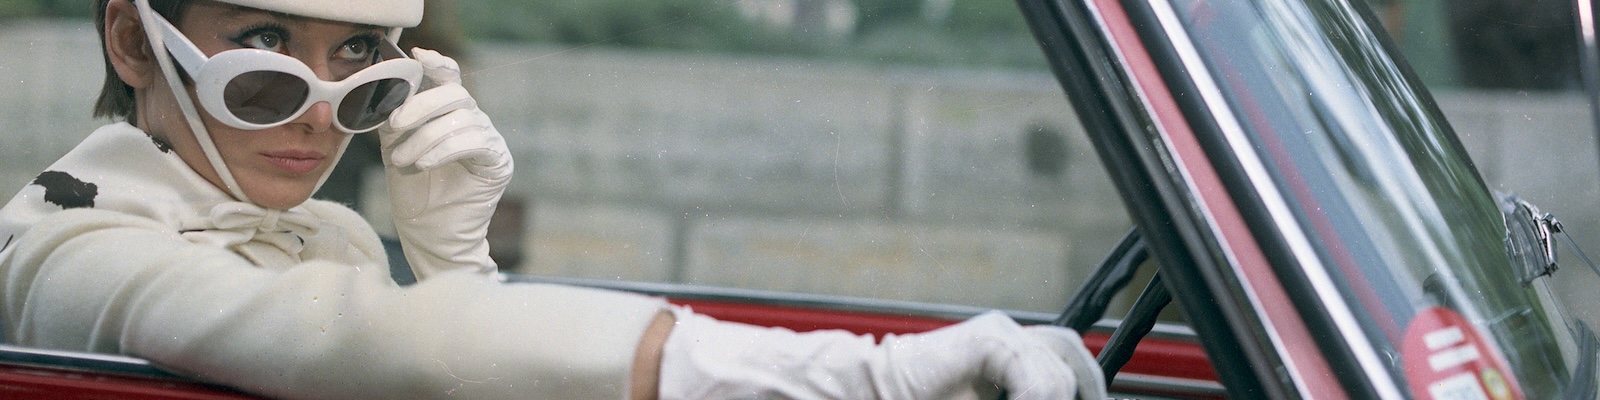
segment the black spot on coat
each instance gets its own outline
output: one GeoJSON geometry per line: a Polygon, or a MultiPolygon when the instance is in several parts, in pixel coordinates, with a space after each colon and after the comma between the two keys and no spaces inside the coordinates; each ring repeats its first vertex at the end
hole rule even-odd
{"type": "Polygon", "coordinates": [[[44,198],[46,202],[60,206],[64,209],[81,208],[94,208],[94,201],[98,194],[98,190],[95,184],[81,181],[67,173],[58,171],[46,171],[39,175],[32,183],[44,187],[46,191],[44,198]]]}
{"type": "Polygon", "coordinates": [[[10,236],[9,236],[4,245],[0,245],[0,252],[2,252],[6,249],[9,248],[10,243],[11,244],[15,237],[14,235],[10,236]]]}
{"type": "Polygon", "coordinates": [[[147,133],[147,135],[155,145],[157,149],[165,153],[171,153],[173,149],[170,143],[163,139],[159,137],[147,133]]]}

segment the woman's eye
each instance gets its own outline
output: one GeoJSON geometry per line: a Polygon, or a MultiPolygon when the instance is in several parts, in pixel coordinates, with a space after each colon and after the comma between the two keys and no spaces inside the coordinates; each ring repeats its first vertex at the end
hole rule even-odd
{"type": "Polygon", "coordinates": [[[262,32],[247,36],[241,41],[241,45],[252,48],[277,52],[282,52],[283,43],[283,39],[280,35],[270,32],[262,32]]]}
{"type": "Polygon", "coordinates": [[[362,40],[353,40],[341,46],[336,56],[338,59],[349,61],[367,61],[372,59],[372,54],[373,48],[372,44],[362,40]]]}

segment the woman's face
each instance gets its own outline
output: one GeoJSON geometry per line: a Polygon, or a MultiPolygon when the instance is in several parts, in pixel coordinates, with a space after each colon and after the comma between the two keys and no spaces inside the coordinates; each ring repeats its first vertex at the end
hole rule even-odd
{"type": "MultiPolygon", "coordinates": [[[[230,49],[253,48],[275,51],[301,60],[323,80],[338,81],[369,65],[383,31],[378,27],[292,16],[208,1],[196,1],[186,9],[181,20],[172,23],[208,57],[230,49]]],[[[243,130],[221,123],[202,107],[198,109],[203,123],[222,158],[246,196],[263,208],[286,209],[299,205],[310,197],[324,173],[331,168],[347,135],[334,126],[331,106],[324,101],[314,105],[304,114],[284,125],[261,130],[243,130]]],[[[188,165],[216,186],[226,190],[220,175],[214,170],[186,122],[168,84],[158,75],[141,96],[137,95],[140,127],[165,140],[188,165]]],[[[188,94],[193,100],[194,92],[191,83],[188,94]]]]}

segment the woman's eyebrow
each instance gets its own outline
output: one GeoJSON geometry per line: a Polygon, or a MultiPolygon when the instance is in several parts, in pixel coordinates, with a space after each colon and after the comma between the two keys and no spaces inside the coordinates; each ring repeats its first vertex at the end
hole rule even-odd
{"type": "Polygon", "coordinates": [[[265,14],[270,17],[273,21],[284,24],[297,29],[303,29],[306,25],[309,18],[305,17],[287,14],[279,12],[262,10],[243,6],[233,5],[228,5],[228,9],[222,14],[223,18],[234,20],[242,19],[252,15],[265,14]]]}
{"type": "MultiPolygon", "coordinates": [[[[237,20],[245,17],[250,14],[260,13],[264,13],[270,16],[273,20],[288,25],[292,28],[304,28],[312,18],[294,15],[273,11],[261,10],[243,6],[233,5],[229,5],[229,9],[223,13],[224,18],[233,19],[237,20]]],[[[355,24],[350,31],[354,34],[376,33],[381,35],[388,32],[384,27],[368,24],[355,24]]]]}
{"type": "MultiPolygon", "coordinates": [[[[307,26],[312,19],[307,16],[297,16],[293,14],[278,13],[278,11],[267,11],[240,5],[229,5],[229,10],[222,12],[222,18],[233,19],[240,19],[245,18],[251,14],[263,13],[278,22],[297,29],[301,29],[307,26]]],[[[356,24],[349,32],[355,32],[387,32],[383,27],[370,24],[356,24]]]]}
{"type": "Polygon", "coordinates": [[[351,32],[357,35],[364,34],[374,34],[383,35],[387,33],[386,29],[382,27],[374,25],[358,24],[351,29],[351,32]]]}

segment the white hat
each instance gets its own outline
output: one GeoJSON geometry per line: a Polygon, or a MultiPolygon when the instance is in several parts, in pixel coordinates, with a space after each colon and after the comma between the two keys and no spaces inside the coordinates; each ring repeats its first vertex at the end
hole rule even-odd
{"type": "Polygon", "coordinates": [[[220,2],[294,15],[385,27],[411,28],[419,25],[424,13],[423,0],[217,0],[220,2]]]}

